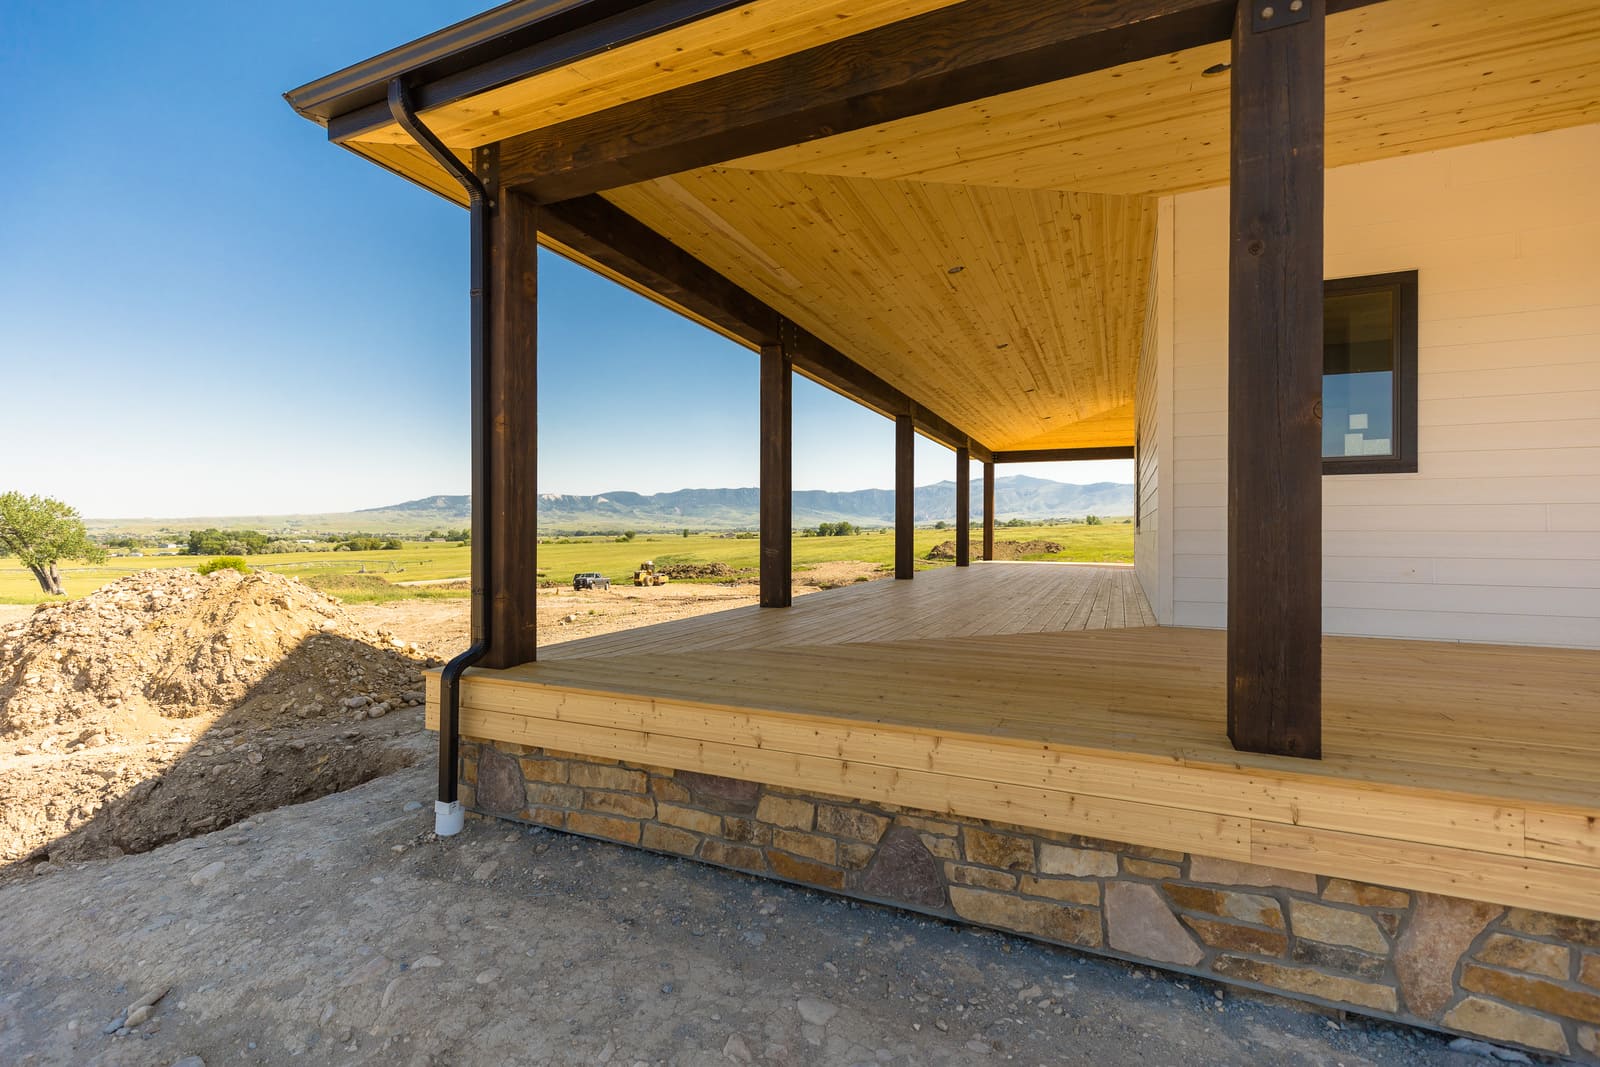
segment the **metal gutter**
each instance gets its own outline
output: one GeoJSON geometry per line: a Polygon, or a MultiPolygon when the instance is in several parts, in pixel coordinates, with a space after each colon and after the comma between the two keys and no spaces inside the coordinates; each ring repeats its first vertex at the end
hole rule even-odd
{"type": "Polygon", "coordinates": [[[283,94],[299,114],[327,128],[330,140],[341,143],[393,123],[386,87],[396,77],[404,78],[413,111],[433,109],[556,68],[739,5],[739,0],[516,0],[283,94]]]}
{"type": "Polygon", "coordinates": [[[487,232],[489,200],[483,183],[417,118],[403,80],[397,76],[387,84],[387,101],[393,120],[409,133],[468,193],[470,224],[471,507],[471,575],[470,646],[446,664],[441,674],[440,693],[438,795],[435,805],[436,834],[450,836],[463,829],[464,813],[458,798],[460,679],[466,669],[483,658],[491,646],[486,587],[493,548],[486,519],[492,505],[486,468],[491,430],[484,413],[487,346],[487,285],[490,249],[487,232]]]}

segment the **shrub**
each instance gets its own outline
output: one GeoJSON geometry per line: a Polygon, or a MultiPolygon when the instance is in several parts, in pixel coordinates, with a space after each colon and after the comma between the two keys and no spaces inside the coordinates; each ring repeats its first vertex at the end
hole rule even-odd
{"type": "Polygon", "coordinates": [[[238,556],[219,556],[200,564],[197,568],[198,573],[202,575],[208,575],[214,572],[226,569],[232,569],[246,575],[251,571],[245,560],[238,556]]]}

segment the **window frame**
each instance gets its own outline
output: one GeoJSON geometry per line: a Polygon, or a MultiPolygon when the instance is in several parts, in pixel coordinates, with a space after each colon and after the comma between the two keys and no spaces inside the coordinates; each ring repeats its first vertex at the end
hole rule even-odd
{"type": "Polygon", "coordinates": [[[1324,280],[1323,299],[1331,295],[1389,292],[1393,295],[1395,338],[1395,364],[1392,379],[1392,422],[1393,454],[1386,456],[1323,456],[1322,474],[1328,475],[1416,473],[1418,469],[1417,380],[1418,270],[1324,280]]]}

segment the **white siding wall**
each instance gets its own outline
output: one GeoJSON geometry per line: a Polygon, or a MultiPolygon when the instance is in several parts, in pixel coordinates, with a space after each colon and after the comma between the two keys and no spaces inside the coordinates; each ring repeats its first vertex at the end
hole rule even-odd
{"type": "Polygon", "coordinates": [[[1136,391],[1138,442],[1136,489],[1139,498],[1140,520],[1135,539],[1135,567],[1145,595],[1159,622],[1171,624],[1173,577],[1171,565],[1173,528],[1167,515],[1173,491],[1169,470],[1172,445],[1172,355],[1173,205],[1170,197],[1159,201],[1157,231],[1150,271],[1149,290],[1136,391]]]}
{"type": "MultiPolygon", "coordinates": [[[[1324,477],[1324,624],[1330,633],[1600,647],[1600,125],[1332,170],[1327,174],[1326,277],[1419,270],[1419,471],[1415,474],[1324,477]]],[[[1226,576],[1227,189],[1173,197],[1171,445],[1160,452],[1160,479],[1171,488],[1160,520],[1174,535],[1157,568],[1172,577],[1173,605],[1163,624],[1225,626],[1226,576]]]]}

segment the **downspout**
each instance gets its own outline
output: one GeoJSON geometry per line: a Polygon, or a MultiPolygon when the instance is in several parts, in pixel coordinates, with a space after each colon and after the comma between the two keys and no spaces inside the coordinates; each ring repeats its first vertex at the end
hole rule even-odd
{"type": "Polygon", "coordinates": [[[471,525],[471,575],[470,646],[443,666],[440,683],[438,794],[435,805],[435,833],[448,837],[463,830],[464,812],[458,799],[460,683],[463,672],[486,655],[491,643],[485,588],[493,546],[489,542],[489,499],[487,470],[489,428],[484,415],[486,344],[486,285],[489,249],[487,237],[488,195],[482,182],[417,118],[402,80],[397,77],[388,82],[388,104],[394,120],[466,190],[469,199],[470,229],[471,525]]]}

